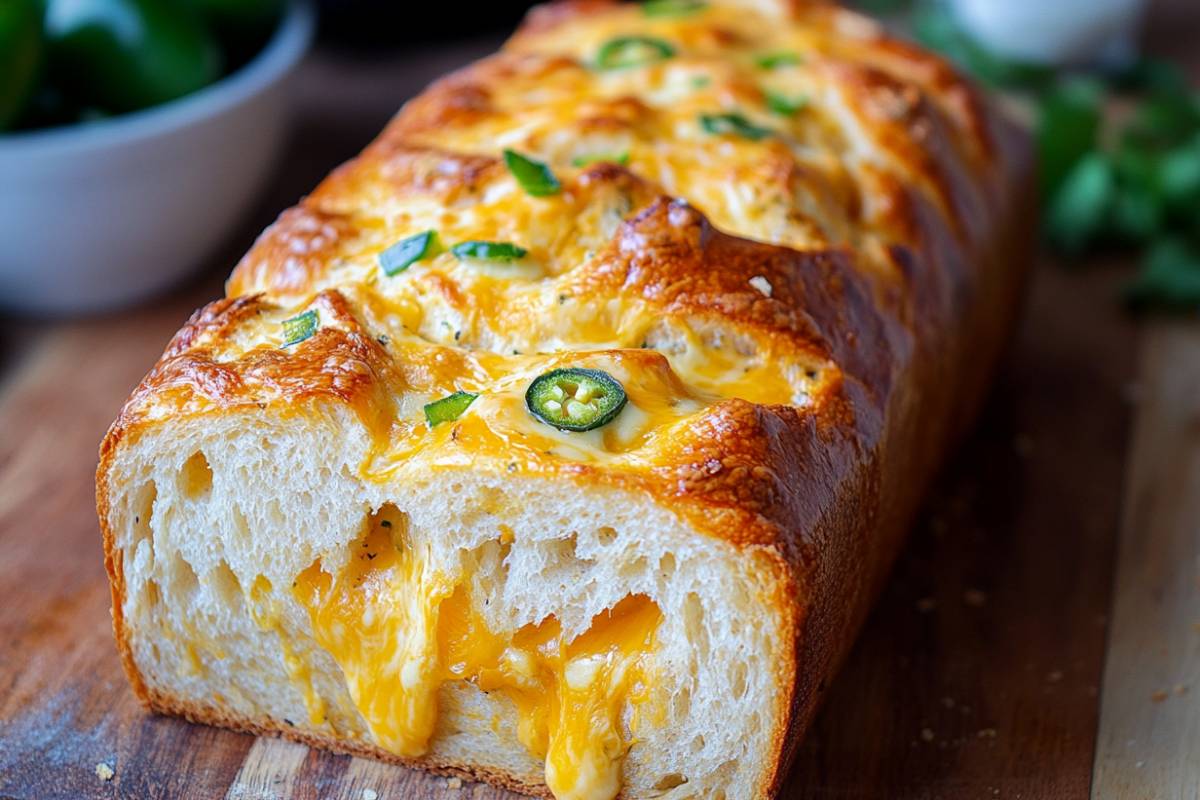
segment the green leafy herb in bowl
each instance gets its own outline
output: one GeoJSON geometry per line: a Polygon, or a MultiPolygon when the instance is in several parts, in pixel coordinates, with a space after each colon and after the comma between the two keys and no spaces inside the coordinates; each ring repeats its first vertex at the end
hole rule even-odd
{"type": "Polygon", "coordinates": [[[246,63],[264,46],[284,11],[281,0],[6,0],[0,4],[0,131],[33,129],[88,121],[148,108],[174,100],[212,84],[246,63]]]}
{"type": "Polygon", "coordinates": [[[225,239],[267,184],[288,128],[289,85],[311,41],[315,16],[307,2],[290,2],[266,29],[247,27],[242,44],[231,43],[205,23],[197,0],[0,0],[0,121],[9,127],[0,133],[0,209],[4,233],[0,256],[0,310],[42,314],[93,312],[121,307],[165,289],[185,276],[225,239]],[[145,11],[147,27],[132,26],[119,37],[111,27],[118,9],[145,11]],[[54,76],[63,69],[64,47],[82,66],[92,59],[107,60],[104,69],[79,66],[80,74],[57,83],[54,76]],[[30,17],[5,14],[26,1],[46,9],[30,17]],[[165,4],[183,16],[165,18],[147,10],[165,4]],[[8,46],[16,30],[25,38],[18,58],[8,46]],[[12,64],[20,65],[33,78],[16,82],[12,64]],[[213,53],[224,67],[211,73],[213,53]],[[111,75],[124,75],[116,84],[104,83],[111,75]]]}

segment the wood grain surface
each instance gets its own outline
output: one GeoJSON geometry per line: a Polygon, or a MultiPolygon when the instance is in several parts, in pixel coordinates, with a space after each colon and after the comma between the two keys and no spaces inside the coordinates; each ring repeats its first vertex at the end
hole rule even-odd
{"type": "Polygon", "coordinates": [[[1128,418],[1135,334],[1114,303],[1113,274],[1098,271],[1084,278],[1044,265],[1038,270],[1024,325],[978,429],[948,469],[851,658],[836,681],[814,731],[802,747],[787,796],[801,798],[1085,798],[1090,784],[1128,418]]]}
{"type": "MultiPolygon", "coordinates": [[[[1200,340],[1181,332],[1138,386],[1134,378],[1138,332],[1114,301],[1123,272],[1115,262],[1077,273],[1040,265],[1019,335],[978,428],[949,466],[855,649],[829,693],[823,712],[802,746],[783,795],[789,798],[953,799],[1200,798],[1200,767],[1168,774],[1173,784],[1147,782],[1145,765],[1120,750],[1133,727],[1195,758],[1198,687],[1160,702],[1124,693],[1131,675],[1137,692],[1174,689],[1176,670],[1141,671],[1153,652],[1137,636],[1145,621],[1175,625],[1145,575],[1156,568],[1134,534],[1155,519],[1155,536],[1196,536],[1196,473],[1156,492],[1154,477],[1196,451],[1195,421],[1178,402],[1161,426],[1146,422],[1159,398],[1141,407],[1135,458],[1144,479],[1127,479],[1140,511],[1126,511],[1113,654],[1104,678],[1130,420],[1138,398],[1178,397],[1200,385],[1200,340]],[[1193,382],[1160,377],[1177,359],[1189,366],[1193,382]],[[1164,468],[1156,442],[1169,443],[1164,468]]],[[[258,213],[190,287],[150,308],[71,324],[0,321],[0,799],[107,798],[368,798],[504,798],[501,791],[365,761],[147,715],[138,707],[122,676],[111,637],[108,594],[92,497],[96,446],[121,403],[192,308],[220,293],[220,281],[264,224],[374,135],[401,101],[438,73],[494,48],[494,39],[447,50],[410,51],[390,62],[324,54],[308,62],[299,82],[302,113],[276,185],[258,213]]],[[[1194,657],[1200,635],[1179,641],[1194,657]]],[[[1183,664],[1172,645],[1162,664],[1183,664]]]]}
{"type": "Polygon", "coordinates": [[[1093,799],[1120,797],[1193,800],[1200,796],[1200,326],[1193,324],[1156,324],[1144,334],[1138,410],[1129,467],[1110,649],[1107,657],[1099,741],[1097,745],[1093,799]]]}

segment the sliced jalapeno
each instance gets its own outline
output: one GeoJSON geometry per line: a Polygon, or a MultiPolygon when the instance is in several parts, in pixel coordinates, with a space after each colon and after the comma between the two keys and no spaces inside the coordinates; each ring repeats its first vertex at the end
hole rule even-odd
{"type": "Polygon", "coordinates": [[[785,66],[797,65],[803,62],[798,53],[790,51],[778,51],[757,56],[754,60],[756,65],[760,68],[766,70],[773,70],[785,66]]]}
{"type": "Polygon", "coordinates": [[[514,244],[503,242],[496,242],[472,240],[455,245],[450,251],[459,259],[476,259],[488,261],[510,262],[522,259],[527,255],[527,250],[514,244]]]}
{"type": "Polygon", "coordinates": [[[598,163],[611,163],[622,166],[627,165],[629,161],[629,151],[613,154],[600,154],[579,156],[572,159],[572,164],[576,167],[583,168],[598,163]]]}
{"type": "Polygon", "coordinates": [[[703,0],[645,0],[642,5],[643,14],[648,17],[679,17],[692,15],[706,9],[708,4],[703,0]]]}
{"type": "Polygon", "coordinates": [[[793,116],[808,105],[809,100],[806,95],[798,95],[793,98],[777,92],[766,90],[764,94],[767,107],[770,111],[783,116],[793,116]]]}
{"type": "Polygon", "coordinates": [[[545,197],[558,194],[562,188],[558,179],[546,164],[532,159],[510,149],[505,149],[503,154],[506,165],[510,172],[527,193],[535,197],[545,197]]]}
{"type": "Polygon", "coordinates": [[[479,395],[463,391],[457,391],[452,394],[423,406],[423,410],[429,427],[432,428],[444,422],[453,421],[457,419],[462,415],[479,395]]]}
{"type": "Polygon", "coordinates": [[[750,140],[757,141],[774,135],[774,131],[755,125],[740,113],[733,113],[709,114],[699,114],[699,122],[704,131],[713,135],[736,135],[750,140]]]}
{"type": "Polygon", "coordinates": [[[284,345],[285,347],[297,344],[306,340],[314,335],[319,325],[318,311],[310,309],[294,317],[284,320],[282,324],[285,340],[284,345]]]}
{"type": "Polygon", "coordinates": [[[397,242],[379,254],[379,263],[386,275],[393,276],[402,272],[414,263],[432,256],[436,254],[440,247],[436,231],[428,230],[397,242]]]}
{"type": "Polygon", "coordinates": [[[525,395],[527,409],[537,419],[560,430],[579,432],[600,428],[615,419],[626,405],[627,396],[621,384],[609,374],[601,370],[582,368],[561,368],[542,374],[531,383],[525,395]]]}
{"type": "Polygon", "coordinates": [[[603,70],[620,69],[645,65],[670,58],[675,55],[675,49],[670,43],[654,37],[630,35],[616,37],[605,42],[598,51],[596,58],[596,66],[603,70]]]}

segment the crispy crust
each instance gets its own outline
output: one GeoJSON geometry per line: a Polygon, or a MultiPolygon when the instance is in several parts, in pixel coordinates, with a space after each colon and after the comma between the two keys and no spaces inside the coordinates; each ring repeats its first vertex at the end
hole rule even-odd
{"type": "Polygon", "coordinates": [[[450,777],[460,777],[470,781],[483,782],[525,795],[548,798],[552,797],[544,784],[531,784],[514,775],[498,770],[483,768],[470,764],[429,757],[412,759],[401,757],[376,747],[355,741],[314,734],[268,718],[257,720],[246,718],[226,709],[201,705],[152,691],[139,697],[149,710],[163,714],[183,717],[194,723],[211,725],[261,736],[279,737],[329,751],[357,757],[369,758],[450,777]]]}
{"type": "MultiPolygon", "coordinates": [[[[1034,206],[1031,162],[1024,136],[995,115],[976,91],[941,60],[887,37],[870,21],[822,3],[791,2],[779,12],[808,38],[812,80],[842,108],[836,125],[869,131],[873,152],[848,175],[845,164],[799,163],[779,140],[754,144],[755,181],[771,206],[799,186],[812,191],[818,214],[792,208],[804,244],[774,245],[730,233],[631,165],[599,164],[563,177],[562,215],[584,215],[616,195],[631,211],[587,258],[546,247],[536,251],[557,277],[558,303],[612,298],[654,319],[703,321],[748,339],[770,361],[809,365],[808,402],[747,402],[733,390],[678,427],[640,466],[578,463],[529,454],[477,461],[479,469],[507,468],[590,486],[609,485],[650,493],[709,535],[726,539],[779,575],[774,611],[794,633],[794,659],[777,664],[779,723],[772,735],[774,769],[760,788],[764,796],[777,790],[800,736],[878,592],[926,486],[980,403],[1013,318],[1031,256],[1034,206]]],[[[485,297],[469,285],[431,274],[425,287],[448,308],[488,318],[485,329],[465,330],[468,350],[431,343],[436,360],[382,345],[376,284],[346,287],[336,269],[373,247],[366,239],[393,202],[431,202],[450,209],[483,202],[484,189],[507,174],[486,138],[508,121],[511,86],[574,86],[591,78],[570,43],[623,18],[612,3],[589,0],[537,8],[502,53],[446,78],[409,104],[362,155],[341,168],[262,236],[231,277],[227,297],[196,313],[127,403],[102,445],[96,486],[118,647],[136,694],[155,711],[482,780],[526,793],[545,795],[545,788],[466,764],[398,759],[377,749],[298,732],[271,720],[247,720],[150,692],[136,667],[122,613],[124,578],[109,519],[108,473],[117,450],[162,420],[256,406],[274,413],[320,400],[346,404],[381,438],[398,425],[395,395],[447,386],[447,377],[477,366],[471,351],[513,347],[517,329],[534,331],[521,344],[536,349],[553,310],[528,312],[529,295],[485,297]],[[241,348],[236,338],[262,315],[299,305],[315,306],[331,324],[285,354],[273,348],[241,348]]],[[[579,134],[654,130],[662,113],[635,96],[579,103],[579,134]]],[[[724,16],[711,24],[681,21],[678,36],[699,51],[750,52],[746,33],[724,16]]],[[[662,354],[620,348],[612,352],[638,369],[675,377],[662,354]]],[[[718,203],[705,208],[716,221],[752,228],[718,203]]],[[[759,96],[736,74],[727,88],[741,99],[759,96]]]]}

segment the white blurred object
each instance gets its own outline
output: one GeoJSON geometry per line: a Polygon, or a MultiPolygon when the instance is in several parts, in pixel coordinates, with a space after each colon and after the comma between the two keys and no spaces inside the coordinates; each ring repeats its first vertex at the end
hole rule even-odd
{"type": "Polygon", "coordinates": [[[92,312],[121,307],[170,287],[197,267],[247,212],[267,180],[287,130],[286,80],[307,50],[313,35],[314,15],[310,5],[295,2],[265,49],[238,71],[191,95],[150,109],[94,123],[0,136],[0,309],[53,314],[92,312]]]}
{"type": "Polygon", "coordinates": [[[1131,58],[1136,52],[1136,36],[1145,4],[1144,0],[950,0],[953,10],[960,25],[981,44],[999,55],[1030,62],[1050,65],[1099,63],[1118,64],[1131,58]]]}

